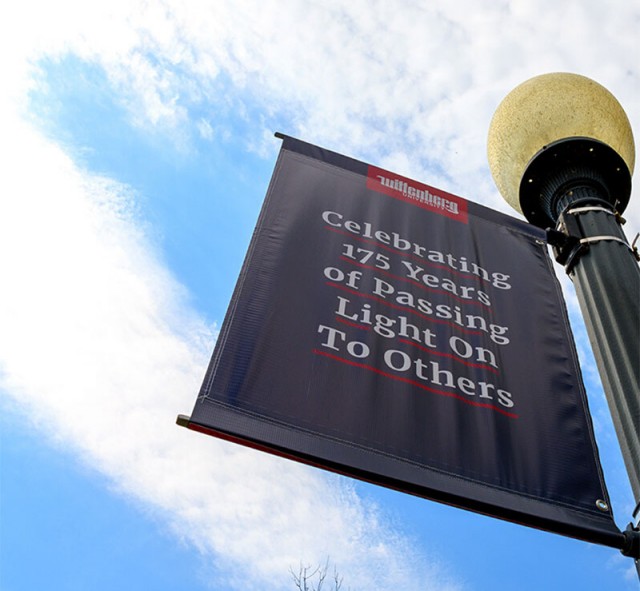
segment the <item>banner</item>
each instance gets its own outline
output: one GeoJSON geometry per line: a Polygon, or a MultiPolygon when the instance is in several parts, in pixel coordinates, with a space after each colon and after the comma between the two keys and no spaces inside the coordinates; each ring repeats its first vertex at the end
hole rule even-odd
{"type": "Polygon", "coordinates": [[[623,537],[614,523],[597,453],[576,355],[561,294],[547,251],[544,232],[530,225],[416,181],[282,135],[283,144],[262,211],[206,376],[187,427],[402,491],[523,524],[619,548],[623,537]]]}

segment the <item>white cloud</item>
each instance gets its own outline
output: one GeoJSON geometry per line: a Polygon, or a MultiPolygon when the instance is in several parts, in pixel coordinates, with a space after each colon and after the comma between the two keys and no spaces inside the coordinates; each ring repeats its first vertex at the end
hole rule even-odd
{"type": "Polygon", "coordinates": [[[197,122],[197,127],[201,137],[206,140],[212,140],[214,136],[214,131],[210,123],[206,119],[202,118],[197,122]]]}
{"type": "MultiPolygon", "coordinates": [[[[183,306],[181,290],[151,251],[131,212],[129,191],[116,183],[84,174],[59,150],[7,115],[24,100],[33,81],[30,65],[71,54],[102,67],[135,125],[178,135],[181,142],[190,126],[204,138],[225,133],[224,113],[241,110],[258,128],[246,145],[262,154],[267,136],[284,120],[290,127],[283,131],[390,168],[506,211],[490,180],[485,161],[485,135],[494,108],[511,88],[528,77],[547,71],[575,71],[600,81],[619,97],[637,131],[640,120],[638,55],[640,8],[624,0],[581,2],[406,2],[399,5],[381,1],[324,2],[236,0],[232,2],[137,2],[126,0],[99,3],[65,0],[55,3],[25,0],[11,5],[0,20],[1,63],[5,82],[0,97],[4,154],[12,154],[2,188],[6,195],[0,220],[0,256],[7,289],[2,295],[0,352],[4,387],[34,412],[41,427],[75,447],[127,491],[161,508],[183,533],[188,522],[191,541],[231,563],[244,562],[249,551],[255,555],[255,580],[286,569],[300,560],[300,549],[315,562],[327,554],[346,558],[353,573],[362,555],[386,556],[388,588],[412,589],[414,571],[401,539],[384,542],[389,532],[356,496],[310,470],[225,445],[169,427],[177,410],[188,411],[208,356],[212,331],[183,306]],[[324,528],[320,535],[309,535],[308,526],[292,528],[282,520],[285,513],[298,516],[293,522],[324,528]],[[279,535],[263,539],[238,534],[258,525],[279,535]],[[334,528],[355,532],[349,538],[325,543],[334,528]],[[255,474],[252,488],[242,478],[248,469],[255,474]],[[317,507],[322,506],[326,519],[317,526],[317,507]],[[275,485],[270,476],[275,469],[284,475],[275,485]],[[255,104],[260,117],[249,114],[249,104],[255,104]],[[289,490],[301,491],[293,506],[289,490]],[[243,500],[230,506],[227,499],[243,500]]],[[[631,232],[640,228],[640,201],[636,197],[626,214],[631,232]]],[[[383,588],[366,581],[367,561],[357,579],[363,588],[383,588]]]]}
{"type": "MultiPolygon", "coordinates": [[[[273,133],[284,117],[293,135],[387,166],[404,161],[403,173],[506,210],[488,178],[485,153],[486,132],[494,109],[509,90],[531,76],[550,71],[573,71],[595,78],[619,97],[637,131],[640,111],[636,97],[640,88],[640,75],[636,63],[640,42],[635,32],[640,21],[640,8],[625,0],[530,3],[522,0],[495,2],[404,2],[399,5],[381,1],[324,2],[236,0],[232,2],[117,2],[96,6],[64,0],[54,6],[39,2],[19,4],[25,19],[22,27],[13,21],[8,32],[11,43],[37,54],[61,55],[68,51],[103,66],[139,125],[164,126],[178,135],[187,123],[196,128],[204,110],[209,109],[212,127],[217,129],[216,113],[239,109],[249,96],[262,115],[251,122],[273,133]],[[433,165],[445,172],[434,176],[433,165]]],[[[632,203],[627,215],[635,226],[640,228],[640,203],[632,203]]],[[[245,140],[254,145],[255,136],[245,140]]]]}
{"type": "Polygon", "coordinates": [[[279,588],[287,584],[289,567],[303,561],[314,563],[332,555],[353,585],[365,589],[421,589],[430,584],[449,589],[435,566],[421,567],[407,541],[382,522],[374,507],[363,503],[344,482],[311,469],[180,429],[174,423],[176,413],[190,410],[207,362],[215,334],[183,304],[183,292],[158,260],[135,219],[130,190],[114,182],[80,171],[58,147],[42,138],[22,122],[6,121],[2,152],[11,156],[3,181],[4,200],[0,220],[0,266],[3,270],[3,291],[0,309],[0,386],[40,430],[59,443],[76,451],[87,463],[107,475],[117,489],[148,504],[183,537],[214,558],[239,588],[279,588]]]}

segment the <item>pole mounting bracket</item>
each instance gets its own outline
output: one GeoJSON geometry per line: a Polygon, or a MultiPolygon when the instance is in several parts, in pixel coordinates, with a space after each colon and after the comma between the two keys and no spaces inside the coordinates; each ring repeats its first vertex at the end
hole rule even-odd
{"type": "Polygon", "coordinates": [[[569,275],[581,255],[589,249],[589,242],[584,240],[580,235],[581,231],[575,219],[570,216],[566,216],[562,223],[561,229],[557,229],[547,228],[546,233],[547,242],[553,247],[554,256],[556,261],[564,266],[567,273],[569,275]]]}
{"type": "Polygon", "coordinates": [[[546,233],[547,241],[553,248],[555,260],[564,266],[568,275],[579,259],[588,249],[589,245],[604,241],[613,241],[621,244],[628,248],[636,260],[640,261],[640,255],[636,246],[637,236],[632,246],[620,237],[608,235],[584,236],[583,231],[576,218],[579,214],[595,211],[614,216],[619,223],[624,223],[623,219],[615,212],[600,206],[585,206],[566,210],[559,218],[555,229],[547,228],[546,233]]]}
{"type": "Polygon", "coordinates": [[[624,537],[624,544],[621,553],[625,556],[631,557],[635,560],[640,560],[640,530],[631,523],[630,522],[626,529],[623,533],[624,537]]]}

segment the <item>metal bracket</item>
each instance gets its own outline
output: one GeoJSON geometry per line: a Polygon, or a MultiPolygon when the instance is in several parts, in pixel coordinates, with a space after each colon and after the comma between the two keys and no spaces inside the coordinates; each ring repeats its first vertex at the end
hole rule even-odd
{"type": "Polygon", "coordinates": [[[617,216],[617,214],[610,209],[600,206],[584,206],[570,209],[565,211],[566,214],[577,214],[592,211],[597,211],[605,213],[609,215],[617,216]]]}
{"type": "Polygon", "coordinates": [[[618,237],[614,236],[593,236],[589,237],[580,239],[580,244],[585,244],[596,243],[602,241],[613,241],[618,242],[622,244],[628,248],[633,254],[634,252],[633,247],[629,245],[626,241],[618,237]]]}
{"type": "Polygon", "coordinates": [[[577,261],[578,256],[588,249],[588,243],[583,243],[580,238],[565,233],[561,231],[548,228],[546,231],[548,243],[553,247],[554,256],[556,261],[564,266],[568,275],[577,261]]]}
{"type": "Polygon", "coordinates": [[[566,215],[579,210],[588,208],[577,208],[568,211],[560,216],[556,229],[546,229],[547,241],[552,245],[554,253],[555,260],[564,266],[567,274],[570,274],[579,257],[587,251],[590,243],[582,241],[582,231],[574,215],[566,215]]]}
{"type": "Polygon", "coordinates": [[[631,557],[635,560],[640,560],[640,530],[636,528],[630,523],[624,532],[622,532],[624,536],[624,544],[621,553],[625,556],[631,557]]]}
{"type": "Polygon", "coordinates": [[[637,528],[640,527],[640,502],[638,502],[632,514],[634,528],[635,527],[637,528]]]}
{"type": "Polygon", "coordinates": [[[605,207],[599,206],[585,206],[569,209],[564,213],[571,214],[577,214],[584,213],[592,211],[596,211],[604,213],[610,215],[614,216],[619,224],[622,225],[626,224],[626,221],[617,210],[613,211],[605,207]]]}
{"type": "Polygon", "coordinates": [[[632,254],[633,253],[636,259],[636,260],[640,262],[640,253],[637,246],[636,245],[637,242],[640,237],[640,233],[637,233],[631,245],[632,254]]]}
{"type": "Polygon", "coordinates": [[[556,261],[565,266],[566,273],[570,274],[578,259],[582,255],[588,250],[590,244],[594,244],[603,241],[613,241],[621,244],[628,248],[635,258],[640,261],[640,254],[635,244],[630,245],[620,237],[605,235],[583,237],[583,232],[576,218],[578,214],[595,211],[614,216],[619,223],[625,223],[617,212],[600,206],[585,206],[566,210],[559,218],[556,229],[546,229],[548,243],[552,245],[556,261]]]}

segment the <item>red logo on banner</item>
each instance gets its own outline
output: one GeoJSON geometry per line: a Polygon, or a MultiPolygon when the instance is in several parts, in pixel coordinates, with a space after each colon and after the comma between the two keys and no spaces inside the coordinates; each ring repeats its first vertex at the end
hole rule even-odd
{"type": "Polygon", "coordinates": [[[385,170],[369,165],[368,167],[367,188],[382,193],[425,209],[451,218],[466,224],[468,222],[467,205],[466,200],[451,194],[385,170]]]}

